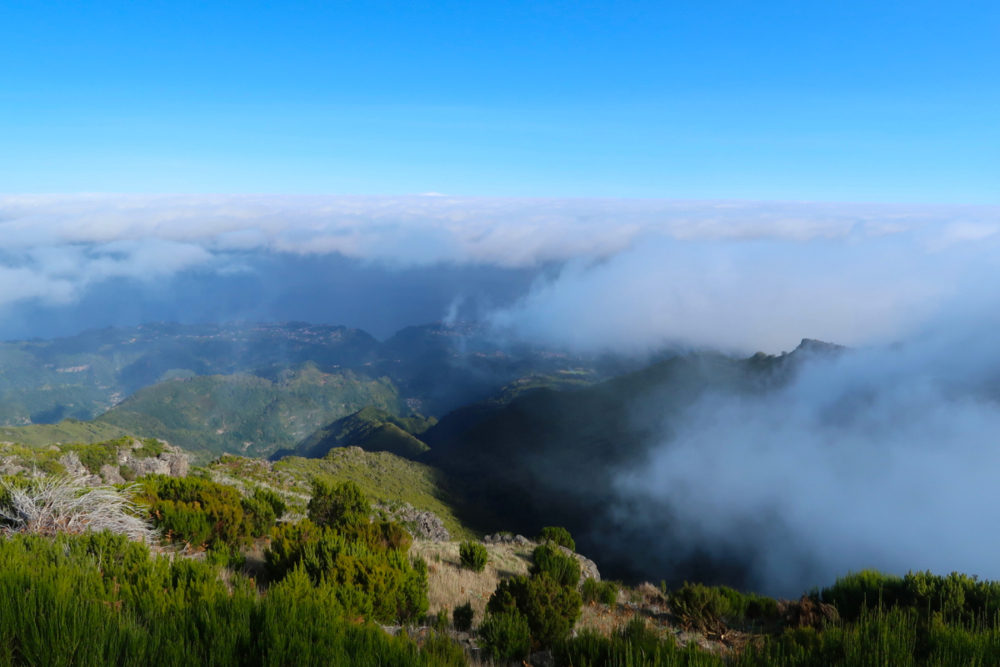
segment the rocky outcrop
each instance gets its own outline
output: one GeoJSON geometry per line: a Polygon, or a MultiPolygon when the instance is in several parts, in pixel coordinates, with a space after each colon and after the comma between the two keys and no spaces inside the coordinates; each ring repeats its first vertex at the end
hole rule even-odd
{"type": "Polygon", "coordinates": [[[97,486],[103,483],[100,475],[92,474],[81,461],[78,455],[74,452],[67,452],[60,457],[58,461],[65,469],[68,476],[78,479],[83,484],[89,486],[97,486]]]}
{"type": "MultiPolygon", "coordinates": [[[[516,535],[509,533],[502,532],[493,534],[487,535],[482,540],[484,544],[491,545],[509,545],[525,547],[534,547],[537,543],[521,535],[516,535]]],[[[580,583],[588,578],[592,578],[597,581],[601,581],[601,576],[595,562],[565,547],[559,546],[558,548],[565,554],[570,556],[576,559],[580,565],[581,571],[580,583]]]]}
{"type": "MultiPolygon", "coordinates": [[[[119,465],[129,469],[133,472],[135,477],[139,477],[149,474],[160,474],[175,477],[183,477],[188,474],[190,462],[187,456],[180,449],[164,443],[165,451],[154,457],[147,457],[139,458],[133,457],[131,451],[126,449],[119,450],[119,465]]],[[[141,443],[134,441],[132,446],[133,450],[141,447],[141,443]]]]}
{"type": "Polygon", "coordinates": [[[406,527],[416,539],[440,542],[450,541],[450,534],[439,517],[430,511],[418,510],[406,502],[399,506],[391,507],[377,504],[376,508],[384,512],[389,520],[399,523],[406,527]]]}
{"type": "Polygon", "coordinates": [[[528,546],[534,543],[522,535],[516,535],[509,533],[503,532],[485,536],[482,540],[484,544],[507,544],[521,546],[528,546]]]}
{"type": "Polygon", "coordinates": [[[125,478],[121,475],[119,467],[106,464],[100,467],[100,476],[103,480],[105,484],[122,484],[126,482],[125,478]]]}
{"type": "Polygon", "coordinates": [[[58,460],[68,476],[75,478],[86,486],[98,486],[104,484],[122,484],[128,480],[151,474],[159,474],[174,477],[185,477],[188,473],[190,465],[188,455],[176,447],[163,443],[164,451],[155,456],[137,457],[134,453],[144,445],[135,439],[126,447],[119,448],[117,452],[117,465],[107,464],[101,466],[98,474],[92,473],[82,462],[77,453],[72,451],[62,454],[58,460]],[[122,474],[126,470],[132,474],[122,474]]]}
{"type": "Polygon", "coordinates": [[[596,581],[601,581],[601,576],[595,562],[587,558],[564,547],[559,546],[560,550],[565,554],[575,558],[580,565],[581,571],[581,575],[580,579],[581,585],[588,578],[592,578],[596,581]]]}

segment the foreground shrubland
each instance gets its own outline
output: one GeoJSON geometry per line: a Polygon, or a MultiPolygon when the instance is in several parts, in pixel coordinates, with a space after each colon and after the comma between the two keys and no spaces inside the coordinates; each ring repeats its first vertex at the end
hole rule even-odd
{"type": "Polygon", "coordinates": [[[466,665],[470,648],[473,661],[504,665],[548,660],[559,667],[701,665],[995,665],[1000,655],[1000,584],[958,574],[911,573],[900,577],[869,571],[852,574],[793,603],[723,587],[688,583],[674,590],[646,585],[636,589],[582,575],[568,530],[550,527],[511,554],[470,541],[421,550],[431,566],[410,550],[414,539],[401,525],[385,518],[354,482],[316,478],[303,514],[287,515],[284,497],[257,483],[236,487],[201,477],[148,476],[132,486],[87,488],[67,478],[6,478],[0,498],[0,665],[208,664],[213,665],[466,665]],[[460,583],[433,593],[435,616],[429,618],[429,573],[438,586],[451,573],[460,583]],[[255,549],[260,561],[250,568],[244,556],[255,549]],[[392,636],[382,625],[403,628],[392,636]]]}
{"type": "Polygon", "coordinates": [[[375,625],[347,616],[333,584],[313,582],[302,569],[296,569],[261,594],[252,580],[230,573],[223,577],[219,567],[204,561],[153,556],[147,546],[105,532],[52,538],[30,535],[13,535],[0,543],[0,664],[73,665],[277,665],[300,664],[381,665],[436,665],[465,664],[461,650],[446,641],[427,641],[422,648],[404,637],[390,637],[375,625]]]}

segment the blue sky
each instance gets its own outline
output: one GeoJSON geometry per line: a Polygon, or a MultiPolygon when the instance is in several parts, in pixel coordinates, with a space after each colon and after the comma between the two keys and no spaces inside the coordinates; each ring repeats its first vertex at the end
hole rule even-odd
{"type": "Polygon", "coordinates": [[[436,191],[459,195],[1000,203],[1000,39],[1000,7],[995,3],[846,2],[382,3],[84,3],[4,1],[0,6],[0,192],[173,192],[391,194],[436,191]]]}

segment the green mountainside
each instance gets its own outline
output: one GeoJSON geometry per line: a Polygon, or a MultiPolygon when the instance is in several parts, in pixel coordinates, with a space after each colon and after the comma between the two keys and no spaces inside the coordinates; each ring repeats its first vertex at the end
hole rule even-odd
{"type": "Polygon", "coordinates": [[[285,367],[311,361],[327,369],[345,366],[360,368],[376,359],[377,341],[363,331],[341,327],[291,323],[275,324],[190,325],[156,324],[88,331],[70,338],[0,343],[0,424],[54,423],[66,418],[92,419],[137,390],[168,378],[254,372],[276,366],[285,367]]]}
{"type": "Polygon", "coordinates": [[[325,457],[308,459],[291,455],[273,463],[257,459],[227,455],[211,463],[208,468],[213,478],[220,481],[247,486],[259,485],[282,492],[291,511],[304,513],[313,480],[336,482],[350,481],[355,483],[375,502],[391,508],[406,504],[420,511],[433,512],[456,540],[474,535],[458,518],[455,509],[458,502],[449,491],[447,482],[439,471],[428,465],[406,459],[388,452],[367,452],[354,447],[344,447],[331,450],[325,457]]]}
{"type": "Polygon", "coordinates": [[[164,382],[142,389],[97,419],[95,423],[111,425],[129,432],[162,439],[188,450],[205,455],[232,453],[266,457],[277,449],[291,447],[321,426],[366,406],[375,406],[390,413],[397,413],[403,408],[397,390],[387,378],[373,379],[350,372],[324,373],[311,363],[292,370],[281,371],[273,380],[251,375],[201,376],[164,382]]]}
{"type": "Polygon", "coordinates": [[[619,372],[619,367],[606,361],[579,358],[494,339],[485,328],[472,325],[427,325],[410,327],[381,343],[362,330],[292,322],[271,324],[184,325],[158,324],[96,330],[68,338],[0,343],[0,427],[96,418],[139,390],[169,380],[208,376],[251,375],[278,382],[284,372],[310,362],[327,375],[349,371],[370,378],[390,378],[409,411],[438,416],[468,403],[487,399],[518,382],[537,384],[589,383],[619,372]]]}
{"type": "Polygon", "coordinates": [[[370,452],[386,451],[408,458],[415,458],[429,449],[417,436],[438,422],[435,418],[424,418],[420,416],[398,417],[372,406],[367,406],[357,412],[337,420],[312,434],[299,443],[293,452],[298,456],[320,458],[335,447],[356,446],[370,452]]]}
{"type": "Polygon", "coordinates": [[[37,447],[59,443],[96,443],[114,439],[131,434],[125,430],[112,424],[98,421],[83,421],[68,419],[55,424],[34,424],[23,426],[12,426],[0,427],[0,442],[15,443],[28,446],[37,447]]]}

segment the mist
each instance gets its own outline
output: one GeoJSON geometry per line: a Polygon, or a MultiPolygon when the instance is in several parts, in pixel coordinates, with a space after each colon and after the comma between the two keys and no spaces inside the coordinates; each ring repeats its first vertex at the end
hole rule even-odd
{"type": "Polygon", "coordinates": [[[981,318],[943,322],[895,345],[809,354],[790,383],[775,391],[751,397],[717,393],[705,397],[678,422],[662,425],[660,442],[653,442],[647,462],[618,476],[619,502],[646,508],[654,516],[658,508],[669,508],[671,520],[660,525],[650,516],[636,517],[646,531],[663,536],[661,547],[677,561],[699,551],[722,560],[735,560],[748,568],[748,586],[771,594],[793,596],[865,567],[901,574],[911,570],[960,571],[993,579],[1000,578],[995,556],[1000,538],[993,528],[1000,519],[1000,491],[994,481],[1000,461],[1000,351],[995,344],[996,317],[984,314],[981,318]]]}

